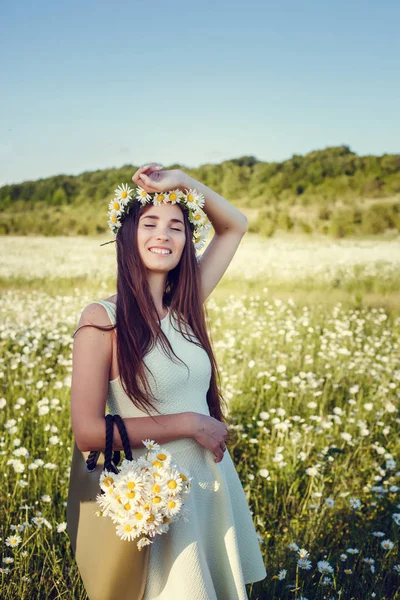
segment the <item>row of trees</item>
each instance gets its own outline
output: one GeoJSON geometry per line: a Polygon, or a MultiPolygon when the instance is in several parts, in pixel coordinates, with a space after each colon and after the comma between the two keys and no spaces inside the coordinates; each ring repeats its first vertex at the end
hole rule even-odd
{"type": "MultiPolygon", "coordinates": [[[[323,213],[328,214],[328,220],[338,215],[338,207],[349,207],[356,212],[355,223],[357,227],[357,211],[362,213],[367,209],[362,200],[395,197],[400,193],[400,155],[358,156],[346,145],[311,152],[305,155],[293,155],[291,159],[281,162],[263,162],[251,155],[214,164],[206,164],[196,169],[189,169],[182,165],[174,164],[164,168],[181,168],[195,179],[212,188],[238,206],[259,209],[257,224],[262,231],[273,230],[283,224],[298,223],[293,216],[295,206],[307,207],[313,215],[313,207],[318,207],[318,221],[324,221],[323,213]],[[276,220],[267,214],[278,216],[276,220]]],[[[114,188],[122,182],[129,183],[137,166],[125,165],[119,169],[109,169],[85,172],[77,176],[62,175],[0,187],[0,233],[61,233],[101,233],[108,229],[103,223],[114,188]],[[94,207],[93,225],[82,227],[79,217],[80,211],[91,212],[94,207]],[[28,231],[26,222],[22,231],[17,216],[20,211],[30,211],[28,231]]],[[[398,223],[394,207],[392,216],[387,222],[398,223]]]]}

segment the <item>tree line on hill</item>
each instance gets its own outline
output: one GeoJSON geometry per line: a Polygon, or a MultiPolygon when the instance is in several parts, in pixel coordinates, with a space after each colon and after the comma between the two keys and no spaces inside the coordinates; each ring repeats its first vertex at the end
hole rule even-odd
{"type": "MultiPolygon", "coordinates": [[[[220,194],[249,215],[249,230],[270,236],[279,230],[291,231],[318,232],[339,237],[361,234],[377,234],[389,231],[400,231],[400,154],[385,154],[381,156],[359,156],[345,145],[314,151],[304,155],[294,155],[284,162],[263,162],[252,156],[245,156],[215,164],[205,164],[191,170],[176,163],[164,169],[180,168],[220,194]]],[[[108,203],[116,186],[124,182],[132,184],[131,178],[138,166],[125,165],[119,168],[88,171],[76,176],[62,175],[0,187],[0,234],[40,234],[44,235],[101,234],[108,232],[107,221],[108,203]]]]}

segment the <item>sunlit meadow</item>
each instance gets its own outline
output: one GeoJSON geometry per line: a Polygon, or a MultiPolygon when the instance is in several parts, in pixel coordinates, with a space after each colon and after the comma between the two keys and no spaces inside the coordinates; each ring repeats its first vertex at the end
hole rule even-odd
{"type": "MultiPolygon", "coordinates": [[[[229,420],[232,438],[228,448],[234,460],[254,517],[268,575],[264,581],[247,586],[250,600],[400,599],[399,529],[400,525],[399,407],[400,363],[400,313],[399,306],[400,240],[337,241],[287,238],[263,240],[247,234],[225,276],[207,302],[209,328],[220,367],[222,390],[229,404],[229,420]]],[[[99,246],[104,240],[85,238],[4,238],[0,270],[1,298],[0,350],[0,463],[3,471],[0,489],[1,531],[1,599],[86,599],[65,532],[67,489],[72,446],[69,406],[72,338],[82,308],[93,300],[115,293],[115,246],[99,246]]]]}

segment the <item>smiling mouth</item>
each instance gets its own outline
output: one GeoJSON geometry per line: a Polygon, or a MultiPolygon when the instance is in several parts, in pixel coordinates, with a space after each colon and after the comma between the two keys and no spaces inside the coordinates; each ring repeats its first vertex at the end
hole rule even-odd
{"type": "Polygon", "coordinates": [[[150,252],[157,255],[162,256],[168,256],[172,254],[172,251],[163,250],[149,249],[149,253],[150,252]]]}

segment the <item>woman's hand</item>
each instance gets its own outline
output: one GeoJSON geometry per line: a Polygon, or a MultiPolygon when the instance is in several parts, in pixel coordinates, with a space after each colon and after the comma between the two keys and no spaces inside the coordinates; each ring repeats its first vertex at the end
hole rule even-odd
{"type": "Polygon", "coordinates": [[[213,452],[216,457],[213,461],[217,463],[221,461],[224,455],[226,448],[225,442],[229,434],[229,432],[226,424],[211,416],[194,412],[192,416],[192,437],[203,446],[213,452]]]}
{"type": "Polygon", "coordinates": [[[160,192],[164,192],[183,187],[185,180],[185,173],[179,169],[168,170],[162,171],[162,166],[157,163],[152,163],[143,166],[138,169],[132,178],[132,181],[137,185],[141,187],[148,193],[160,192]]]}

